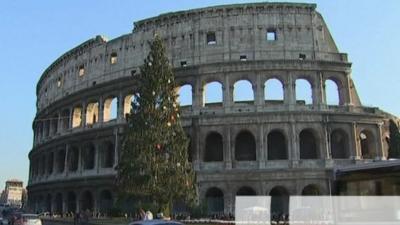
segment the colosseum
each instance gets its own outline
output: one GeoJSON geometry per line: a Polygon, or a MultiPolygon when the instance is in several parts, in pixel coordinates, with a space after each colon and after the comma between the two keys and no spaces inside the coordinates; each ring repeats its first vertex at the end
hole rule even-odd
{"type": "Polygon", "coordinates": [[[30,163],[29,184],[29,205],[36,211],[49,211],[55,213],[63,213],[89,209],[95,212],[106,212],[112,208],[117,198],[114,185],[121,141],[126,124],[125,115],[130,113],[130,106],[135,89],[135,78],[149,50],[149,42],[157,33],[165,42],[170,63],[174,68],[179,94],[189,96],[190,100],[181,106],[183,126],[190,139],[190,159],[196,172],[200,199],[207,202],[209,212],[234,212],[235,195],[266,195],[277,196],[281,210],[287,209],[287,196],[314,194],[328,195],[336,192],[333,182],[335,169],[386,160],[388,153],[388,122],[395,117],[375,107],[366,107],[362,105],[351,77],[351,65],[346,54],[339,51],[322,17],[316,10],[316,4],[286,3],[251,3],[210,7],[169,13],[135,22],[131,33],[109,40],[100,35],[88,40],[68,51],[57,59],[43,72],[37,85],[37,113],[33,123],[34,136],[33,147],[29,154],[30,163]],[[338,101],[333,105],[327,101],[327,82],[334,85],[338,101]],[[239,98],[238,84],[252,97],[244,100],[239,98]],[[302,99],[297,95],[299,91],[307,91],[311,100],[302,99]],[[274,98],[270,98],[269,91],[273,90],[274,98]],[[277,85],[278,89],[270,89],[271,85],[277,85]],[[209,95],[217,96],[210,100],[209,95]],[[306,90],[297,89],[307,86],[306,90]],[[307,85],[300,86],[301,81],[307,85]]]}

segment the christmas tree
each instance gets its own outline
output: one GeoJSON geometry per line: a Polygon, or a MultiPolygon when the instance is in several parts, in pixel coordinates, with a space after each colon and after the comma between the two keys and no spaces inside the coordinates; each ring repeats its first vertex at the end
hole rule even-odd
{"type": "Polygon", "coordinates": [[[174,200],[184,201],[190,204],[195,198],[195,188],[194,173],[191,165],[188,161],[188,140],[180,122],[180,109],[177,101],[176,86],[172,69],[168,62],[162,40],[156,35],[154,40],[150,45],[150,52],[140,69],[140,74],[137,78],[138,84],[132,105],[131,112],[127,117],[128,127],[124,138],[118,170],[117,185],[122,194],[148,200],[156,204],[165,214],[169,214],[174,200]]]}
{"type": "Polygon", "coordinates": [[[388,158],[400,158],[400,134],[399,129],[396,123],[392,120],[390,120],[389,123],[390,138],[389,141],[389,148],[388,153],[389,151],[388,158]]]}

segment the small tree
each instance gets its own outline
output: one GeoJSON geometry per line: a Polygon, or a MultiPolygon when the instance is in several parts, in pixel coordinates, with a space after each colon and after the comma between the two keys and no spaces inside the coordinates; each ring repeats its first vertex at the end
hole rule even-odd
{"type": "Polygon", "coordinates": [[[399,129],[396,123],[392,120],[390,120],[389,127],[390,136],[389,143],[389,149],[388,158],[400,158],[400,134],[399,129]]]}
{"type": "Polygon", "coordinates": [[[195,188],[194,173],[191,165],[188,161],[188,140],[180,122],[180,109],[177,101],[176,86],[173,72],[169,64],[162,41],[157,35],[150,45],[150,52],[140,69],[141,73],[137,78],[138,82],[137,89],[132,105],[131,113],[127,117],[128,128],[125,134],[118,171],[117,181],[120,192],[124,195],[131,195],[141,199],[147,199],[155,203],[165,214],[169,214],[174,200],[183,200],[190,204],[195,198],[195,188]]]}

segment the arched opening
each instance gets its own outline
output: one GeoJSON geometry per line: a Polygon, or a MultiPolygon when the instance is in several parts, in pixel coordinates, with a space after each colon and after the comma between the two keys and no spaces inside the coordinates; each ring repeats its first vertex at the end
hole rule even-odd
{"type": "Polygon", "coordinates": [[[310,184],[303,188],[302,193],[300,193],[304,196],[317,196],[322,194],[318,186],[313,184],[310,184]]]}
{"type": "Polygon", "coordinates": [[[107,141],[102,145],[102,149],[100,158],[101,162],[101,167],[104,168],[112,168],[114,164],[114,145],[112,142],[108,141],[107,141]]]}
{"type": "Polygon", "coordinates": [[[348,142],[348,138],[347,133],[340,129],[336,129],[331,132],[330,138],[331,154],[333,159],[344,159],[349,157],[348,142]]]}
{"type": "Polygon", "coordinates": [[[108,97],[104,102],[104,112],[103,116],[104,118],[104,122],[108,122],[117,118],[118,102],[116,97],[108,97]]]}
{"type": "Polygon", "coordinates": [[[82,154],[83,164],[83,169],[85,170],[89,170],[94,169],[95,163],[95,147],[92,143],[88,143],[83,150],[82,154]]]}
{"type": "Polygon", "coordinates": [[[206,162],[219,161],[223,161],[223,140],[222,135],[216,132],[212,132],[207,135],[206,140],[205,148],[204,161],[206,162]]]}
{"type": "Polygon", "coordinates": [[[278,186],[272,189],[269,194],[271,197],[271,208],[270,206],[271,212],[271,221],[281,221],[285,220],[288,216],[289,208],[289,193],[284,187],[278,186]]]}
{"type": "Polygon", "coordinates": [[[295,90],[296,92],[296,103],[301,105],[308,104],[312,104],[312,86],[308,80],[304,79],[297,79],[295,84],[296,86],[295,90]]]}
{"type": "Polygon", "coordinates": [[[50,133],[50,119],[46,119],[44,122],[44,137],[48,137],[50,133]]]}
{"type": "Polygon", "coordinates": [[[300,159],[317,159],[318,157],[317,145],[317,141],[312,130],[308,129],[304,129],[306,130],[301,131],[299,136],[300,138],[300,159]]]}
{"type": "Polygon", "coordinates": [[[65,168],[65,150],[63,149],[61,150],[59,150],[56,155],[56,161],[57,169],[57,173],[63,173],[65,168]]]}
{"type": "Polygon", "coordinates": [[[97,102],[92,102],[87,104],[86,113],[86,124],[88,125],[92,125],[98,122],[99,116],[99,103],[97,102]]]}
{"type": "Polygon", "coordinates": [[[127,95],[126,97],[125,95],[124,102],[124,115],[126,118],[126,115],[131,113],[132,102],[133,100],[133,95],[127,95]]]}
{"type": "Polygon", "coordinates": [[[219,103],[222,103],[223,99],[222,83],[221,85],[221,83],[217,81],[213,81],[206,84],[203,89],[204,89],[203,94],[203,105],[219,103]]]}
{"type": "Polygon", "coordinates": [[[65,109],[61,114],[61,119],[62,123],[61,121],[62,125],[61,126],[63,130],[65,130],[69,129],[69,123],[70,111],[67,109],[65,109]]]}
{"type": "Polygon", "coordinates": [[[246,186],[241,187],[236,193],[236,196],[253,196],[257,195],[255,190],[253,188],[246,186]]]}
{"type": "Polygon", "coordinates": [[[252,85],[248,80],[240,80],[234,83],[233,97],[233,101],[236,102],[247,102],[254,101],[254,93],[252,85]]]}
{"type": "Polygon", "coordinates": [[[72,127],[73,128],[81,127],[82,125],[82,107],[78,107],[80,106],[76,107],[73,110],[72,127]]]}
{"type": "Polygon", "coordinates": [[[79,149],[76,147],[71,147],[68,152],[68,167],[70,172],[76,172],[78,168],[79,156],[79,149]]]}
{"type": "Polygon", "coordinates": [[[112,209],[113,205],[113,199],[111,191],[107,190],[103,190],[100,194],[99,208],[99,212],[104,214],[109,214],[111,209],[112,209]]]}
{"type": "Polygon", "coordinates": [[[371,131],[365,130],[361,131],[359,137],[360,141],[361,153],[363,158],[366,159],[374,159],[376,155],[375,145],[375,141],[374,136],[371,131]]]}
{"type": "Polygon", "coordinates": [[[58,125],[59,115],[57,114],[55,114],[51,120],[51,135],[53,135],[57,133],[58,131],[58,125]]]}
{"type": "Polygon", "coordinates": [[[224,211],[224,195],[222,191],[219,188],[213,187],[209,189],[208,189],[206,193],[206,198],[208,214],[212,214],[221,213],[224,211]]]}
{"type": "Polygon", "coordinates": [[[63,198],[61,193],[57,193],[55,197],[55,199],[54,204],[55,202],[54,212],[55,214],[59,215],[62,213],[63,207],[62,209],[63,205],[62,207],[63,202],[63,198]]]}
{"type": "Polygon", "coordinates": [[[256,142],[254,137],[253,134],[248,131],[242,131],[236,136],[235,143],[235,159],[238,161],[252,161],[256,160],[256,142]]]}
{"type": "Polygon", "coordinates": [[[336,82],[332,80],[329,79],[325,81],[325,88],[326,104],[329,105],[339,105],[340,103],[340,94],[338,86],[336,82]]]}
{"type": "Polygon", "coordinates": [[[284,160],[288,158],[287,154],[286,139],[282,132],[278,131],[273,131],[268,134],[267,138],[268,156],[268,160],[284,160]]]}
{"type": "Polygon", "coordinates": [[[85,210],[93,211],[94,201],[94,199],[92,193],[89,191],[85,191],[82,195],[80,201],[80,207],[81,211],[87,211],[85,210]]]}
{"type": "Polygon", "coordinates": [[[74,213],[78,212],[77,211],[77,207],[76,209],[77,204],[77,200],[76,195],[74,192],[69,192],[67,196],[67,212],[74,213]]]}
{"type": "Polygon", "coordinates": [[[180,106],[191,106],[192,104],[192,87],[190,84],[186,84],[180,87],[179,86],[178,95],[178,101],[180,106]]]}
{"type": "Polygon", "coordinates": [[[50,212],[52,212],[52,196],[49,194],[47,194],[46,199],[45,207],[45,211],[50,212]]]}
{"type": "Polygon", "coordinates": [[[48,154],[47,165],[47,170],[48,174],[52,174],[53,173],[54,161],[54,153],[52,152],[48,154]]]}
{"type": "Polygon", "coordinates": [[[268,79],[264,84],[264,92],[265,100],[273,102],[278,102],[283,103],[284,97],[284,92],[283,85],[281,81],[275,78],[271,78],[273,79],[268,79]]]}

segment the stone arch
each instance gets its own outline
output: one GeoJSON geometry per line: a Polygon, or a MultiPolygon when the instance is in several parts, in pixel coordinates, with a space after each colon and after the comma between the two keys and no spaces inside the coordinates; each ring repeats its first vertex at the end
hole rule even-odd
{"type": "Polygon", "coordinates": [[[92,101],[88,103],[86,107],[86,125],[92,125],[98,122],[99,120],[99,105],[98,101],[92,101]]]}
{"type": "Polygon", "coordinates": [[[71,191],[69,193],[68,191],[67,198],[67,212],[73,212],[73,213],[77,212],[77,198],[75,193],[71,191]]]}
{"type": "Polygon", "coordinates": [[[73,146],[69,149],[68,154],[68,171],[72,172],[76,172],[78,169],[79,155],[79,151],[78,147],[74,146],[73,146]]]}
{"type": "Polygon", "coordinates": [[[84,147],[82,153],[82,168],[85,170],[89,170],[94,169],[95,165],[95,161],[96,149],[93,143],[89,142],[84,147]]]}
{"type": "Polygon", "coordinates": [[[340,90],[340,87],[341,85],[339,81],[335,79],[329,78],[330,79],[326,79],[324,83],[325,95],[325,101],[327,105],[342,105],[340,90]]]}
{"type": "Polygon", "coordinates": [[[342,159],[349,158],[349,139],[347,134],[344,130],[340,129],[335,129],[331,132],[330,137],[330,143],[331,155],[333,159],[342,159]]]}
{"type": "Polygon", "coordinates": [[[267,139],[268,159],[269,160],[283,160],[288,159],[287,144],[286,138],[284,134],[281,131],[277,130],[273,130],[268,134],[267,139]]]}
{"type": "Polygon", "coordinates": [[[302,78],[298,78],[300,79],[296,79],[295,83],[296,103],[297,104],[311,104],[313,103],[313,99],[312,84],[308,79],[302,78]]]}
{"type": "Polygon", "coordinates": [[[131,113],[132,102],[134,98],[134,95],[130,94],[129,94],[124,97],[124,115],[126,118],[126,115],[131,113]]]}
{"type": "Polygon", "coordinates": [[[80,210],[83,211],[90,210],[88,211],[93,211],[94,207],[94,200],[92,192],[88,190],[86,190],[81,194],[80,201],[80,210]]]}
{"type": "Polygon", "coordinates": [[[118,113],[118,101],[117,97],[111,96],[104,100],[103,119],[104,122],[108,122],[112,120],[117,119],[118,113]]]}
{"type": "Polygon", "coordinates": [[[283,216],[284,215],[288,215],[289,211],[289,193],[285,187],[281,186],[277,186],[273,188],[272,188],[269,194],[271,197],[271,203],[270,210],[271,220],[274,221],[281,220],[283,216]]]}
{"type": "Polygon", "coordinates": [[[365,129],[360,132],[359,137],[360,142],[361,154],[364,159],[373,159],[375,156],[376,158],[376,142],[374,134],[369,130],[368,130],[365,129]]]}
{"type": "Polygon", "coordinates": [[[57,193],[55,196],[54,203],[54,213],[59,215],[60,214],[63,212],[63,197],[61,193],[57,193]]]}
{"type": "Polygon", "coordinates": [[[111,209],[112,209],[113,205],[113,199],[112,192],[109,190],[104,190],[100,192],[99,197],[99,212],[102,213],[109,214],[111,209]]]}
{"type": "Polygon", "coordinates": [[[61,129],[65,130],[69,129],[70,111],[69,109],[64,109],[61,114],[61,129]]]}
{"type": "Polygon", "coordinates": [[[315,133],[312,129],[305,129],[300,132],[299,136],[300,142],[300,159],[318,159],[318,142],[315,133]]]}
{"type": "Polygon", "coordinates": [[[248,80],[242,79],[244,80],[239,80],[234,83],[233,88],[233,102],[250,102],[250,101],[254,102],[254,92],[252,83],[248,80]]]}
{"type": "Polygon", "coordinates": [[[218,161],[223,161],[223,138],[221,134],[217,132],[213,131],[213,132],[208,133],[206,137],[206,142],[205,146],[204,159],[205,162],[218,161]]]}
{"type": "Polygon", "coordinates": [[[271,78],[267,80],[266,80],[264,84],[264,96],[265,100],[270,101],[283,101],[284,99],[284,89],[283,82],[279,79],[275,78],[271,78]]]}
{"type": "Polygon", "coordinates": [[[221,82],[217,81],[213,81],[206,83],[203,88],[203,106],[214,103],[222,103],[223,101],[223,86],[221,82]]]}
{"type": "Polygon", "coordinates": [[[318,185],[312,184],[308,184],[310,185],[305,186],[302,191],[301,195],[306,196],[315,196],[322,195],[322,193],[318,185]]]}
{"type": "Polygon", "coordinates": [[[54,152],[50,152],[48,155],[47,160],[47,170],[48,174],[52,174],[54,171],[53,172],[54,164],[54,152]]]}
{"type": "Polygon", "coordinates": [[[52,212],[52,196],[49,192],[46,197],[45,204],[45,211],[48,212],[52,212]]]}
{"type": "Polygon", "coordinates": [[[75,106],[73,110],[72,127],[73,128],[81,127],[82,125],[82,106],[75,106]]]}
{"type": "Polygon", "coordinates": [[[252,188],[248,186],[243,186],[239,188],[236,193],[236,196],[255,196],[257,195],[256,191],[252,188]]]}
{"type": "Polygon", "coordinates": [[[240,161],[255,161],[256,159],[256,141],[254,135],[250,132],[246,130],[240,132],[236,135],[235,142],[235,160],[240,161]]]}
{"type": "Polygon", "coordinates": [[[179,86],[177,91],[178,95],[178,99],[177,99],[181,107],[182,106],[191,106],[192,104],[193,95],[192,97],[193,91],[193,89],[191,84],[185,84],[181,86],[179,86]]]}
{"type": "Polygon", "coordinates": [[[56,172],[59,173],[63,173],[65,168],[65,151],[66,153],[65,149],[60,149],[56,154],[56,172]]]}
{"type": "Polygon", "coordinates": [[[208,189],[205,195],[206,200],[207,204],[207,209],[209,214],[211,214],[220,213],[224,211],[224,194],[222,190],[216,187],[212,187],[208,189]]]}
{"type": "Polygon", "coordinates": [[[100,158],[101,168],[112,168],[114,164],[114,155],[115,153],[114,146],[113,142],[109,141],[104,141],[102,145],[102,149],[100,154],[100,158]]]}

